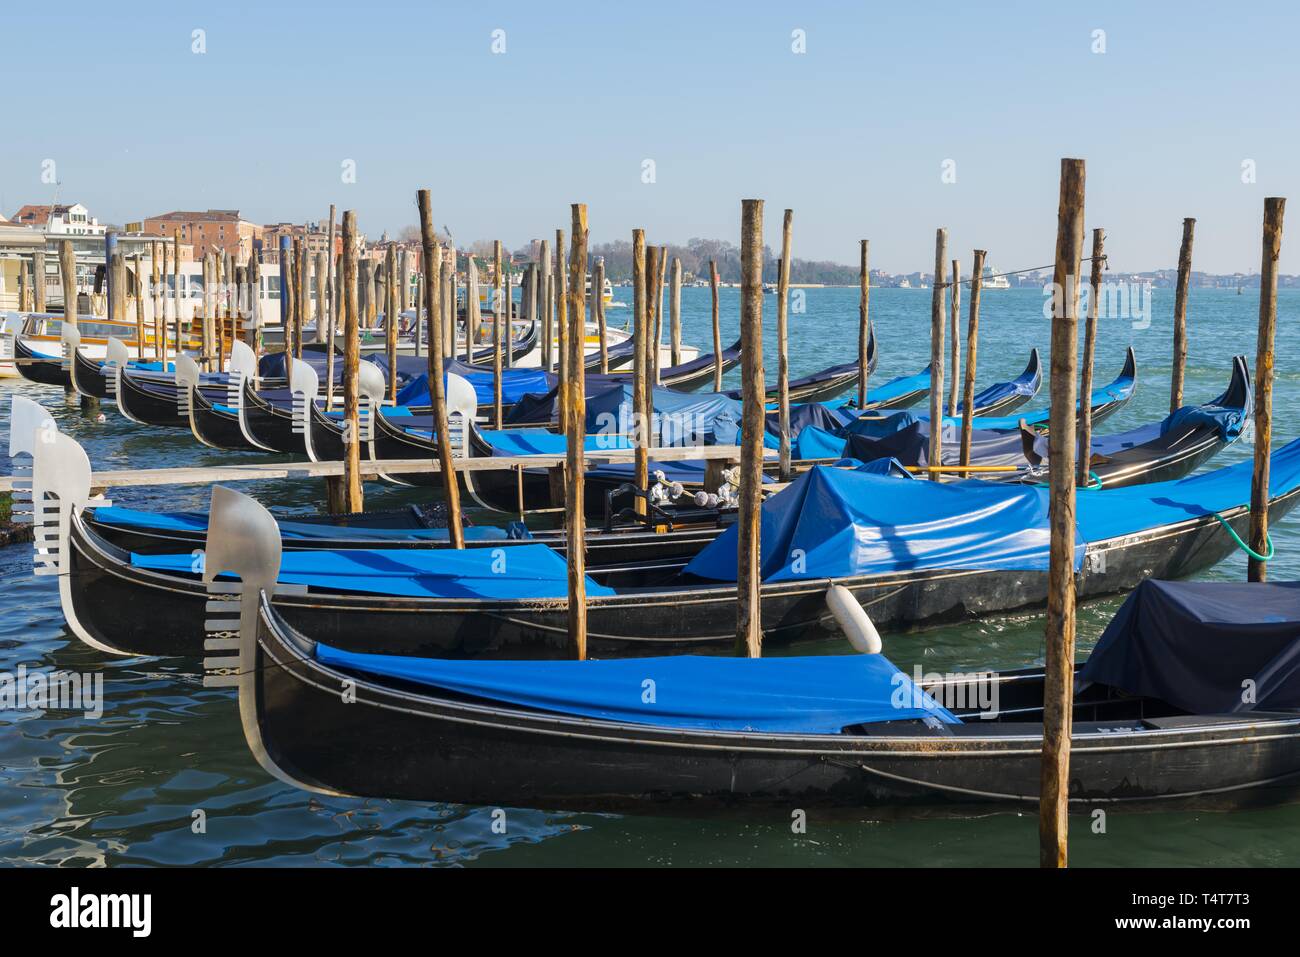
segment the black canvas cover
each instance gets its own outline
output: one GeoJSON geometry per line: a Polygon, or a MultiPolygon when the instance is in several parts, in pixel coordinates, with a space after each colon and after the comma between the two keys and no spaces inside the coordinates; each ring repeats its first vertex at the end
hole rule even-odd
{"type": "Polygon", "coordinates": [[[1255,711],[1278,711],[1300,708],[1300,582],[1239,583],[1233,582],[1174,582],[1146,580],[1131,594],[1102,635],[1080,677],[1134,694],[1155,697],[1191,714],[1220,714],[1255,711]]]}

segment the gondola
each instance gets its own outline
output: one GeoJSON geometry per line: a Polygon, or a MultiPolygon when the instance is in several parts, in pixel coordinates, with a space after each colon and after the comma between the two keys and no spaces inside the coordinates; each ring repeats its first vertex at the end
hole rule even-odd
{"type": "MultiPolygon", "coordinates": [[[[795,403],[828,401],[837,397],[857,383],[860,371],[860,364],[856,359],[846,363],[842,363],[790,381],[787,388],[790,402],[795,403]]],[[[873,326],[869,334],[867,371],[869,375],[874,372],[878,359],[877,342],[873,326]]],[[[771,403],[779,400],[779,389],[776,385],[766,388],[765,401],[771,403]]],[[[743,390],[736,389],[722,393],[730,398],[741,399],[743,390]]]]}
{"type": "MultiPolygon", "coordinates": [[[[764,536],[762,611],[765,641],[776,646],[827,634],[827,588],[837,583],[850,591],[883,630],[896,630],[1040,607],[1046,598],[1047,497],[1045,489],[969,482],[949,485],[817,467],[762,506],[782,535],[764,536]],[[807,560],[786,566],[798,549],[807,560]]],[[[550,580],[551,591],[509,591],[507,578],[471,564],[489,562],[492,553],[472,550],[420,559],[417,553],[316,551],[320,564],[296,558],[293,583],[310,585],[306,593],[277,595],[274,599],[290,623],[340,647],[389,654],[524,658],[563,655],[566,649],[566,586],[563,574],[550,580]],[[475,593],[475,582],[490,582],[491,594],[475,593]]],[[[1248,526],[1251,462],[1176,481],[1079,495],[1079,598],[1090,599],[1127,591],[1146,577],[1182,577],[1209,567],[1231,553],[1248,526]]],[[[64,612],[74,632],[94,646],[144,654],[194,654],[201,645],[202,595],[190,554],[139,557],[99,546],[69,506],[57,532],[64,612]]],[[[734,639],[735,529],[701,534],[712,539],[688,562],[631,562],[590,572],[588,614],[590,651],[599,658],[727,648],[734,639]]],[[[1284,517],[1300,496],[1300,439],[1273,454],[1271,516],[1284,517]]],[[[281,548],[278,532],[273,547],[278,565],[281,548]]]]}
{"type": "Polygon", "coordinates": [[[27,380],[38,384],[59,386],[66,389],[71,387],[71,371],[63,367],[62,359],[37,353],[20,333],[12,337],[15,364],[20,375],[27,380]]]}
{"type": "MultiPolygon", "coordinates": [[[[1231,380],[1225,392],[1204,405],[1185,406],[1164,419],[1115,434],[1092,437],[1090,453],[1090,488],[1116,488],[1184,477],[1237,439],[1246,421],[1252,401],[1249,373],[1244,356],[1233,358],[1231,380]]],[[[970,465],[1006,467],[1007,471],[983,476],[991,481],[1044,483],[1048,477],[1047,436],[1021,421],[1016,429],[1004,418],[991,420],[999,428],[976,427],[972,433],[970,465]]],[[[833,457],[869,460],[884,456],[893,457],[910,466],[929,466],[929,426],[926,421],[901,419],[869,424],[856,433],[840,437],[800,434],[797,443],[801,451],[812,445],[833,457]]],[[[949,440],[941,450],[944,464],[956,465],[961,451],[949,440]]],[[[1110,413],[1123,402],[1118,399],[1108,402],[1110,413]]],[[[1111,393],[1109,388],[1100,392],[1102,400],[1111,393]]]]}
{"type": "MultiPolygon", "coordinates": [[[[643,658],[630,661],[454,662],[347,652],[311,631],[290,626],[267,596],[275,582],[250,566],[230,629],[239,633],[221,646],[238,652],[210,661],[208,683],[238,688],[242,729],[255,759],[273,777],[309,791],[390,799],[563,810],[664,813],[672,806],[694,813],[766,809],[787,819],[791,808],[841,808],[862,819],[1034,810],[1040,797],[1045,679],[1040,669],[942,677],[917,684],[882,654],[801,658],[643,658]]],[[[1123,624],[1134,603],[1195,605],[1198,596],[1153,581],[1134,593],[1102,640],[1135,662],[1130,671],[1106,667],[1102,645],[1078,671],[1071,723],[1069,810],[1084,814],[1099,806],[1151,810],[1231,809],[1290,802],[1300,796],[1300,711],[1294,674],[1281,681],[1267,704],[1249,710],[1232,703],[1239,670],[1220,676],[1217,645],[1228,638],[1245,675],[1267,676],[1273,649],[1296,651],[1299,613],[1296,585],[1226,585],[1208,600],[1242,609],[1232,627],[1212,627],[1188,613],[1191,630],[1170,640],[1123,624]],[[1271,641],[1253,610],[1260,599],[1287,610],[1287,632],[1271,641]],[[1152,647],[1180,665],[1181,684],[1153,665],[1152,647]],[[1220,698],[1194,694],[1202,683],[1212,684],[1220,698]]]]}
{"type": "MultiPolygon", "coordinates": [[[[714,353],[708,353],[688,362],[660,369],[659,386],[689,392],[697,389],[713,379],[717,362],[714,353]]],[[[732,369],[741,361],[741,343],[739,339],[721,353],[722,370],[724,373],[732,369]]],[[[632,373],[624,373],[618,378],[627,379],[632,373]]]]}

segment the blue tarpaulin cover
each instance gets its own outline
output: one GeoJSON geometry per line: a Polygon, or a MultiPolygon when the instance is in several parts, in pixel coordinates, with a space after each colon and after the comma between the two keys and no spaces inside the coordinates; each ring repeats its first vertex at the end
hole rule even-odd
{"type": "MultiPolygon", "coordinates": [[[[832,578],[926,568],[961,568],[1046,570],[1049,556],[1048,498],[1044,489],[999,485],[975,480],[951,483],[901,481],[891,476],[816,466],[761,506],[761,576],[768,581],[832,578]]],[[[705,579],[736,581],[737,529],[732,525],[687,564],[685,571],[705,579]]],[[[1076,549],[1076,561],[1081,563],[1084,549],[1076,549]]]]}
{"type": "Polygon", "coordinates": [[[1200,582],[1171,582],[1146,580],[1133,591],[1108,626],[1082,671],[1082,679],[1115,687],[1129,693],[1157,698],[1191,714],[1213,714],[1300,709],[1300,582],[1252,583],[1200,582]],[[1253,681],[1253,696],[1244,695],[1243,682],[1253,681]]]}
{"type": "MultiPolygon", "coordinates": [[[[492,548],[420,550],[321,550],[284,552],[281,561],[280,582],[315,587],[323,590],[412,597],[502,599],[568,598],[567,561],[551,548],[539,543],[492,548]]],[[[192,567],[196,558],[188,553],[168,555],[131,555],[131,563],[138,568],[194,574],[203,569],[192,567]]],[[[587,579],[587,596],[612,595],[614,590],[587,579]]]]}
{"type": "MultiPolygon", "coordinates": [[[[492,447],[493,455],[500,456],[548,455],[564,455],[567,449],[567,436],[540,429],[519,429],[515,430],[479,430],[479,435],[492,447]]],[[[627,436],[615,434],[584,436],[584,451],[594,452],[630,448],[630,440],[627,436]]]]}
{"type": "Polygon", "coordinates": [[[836,734],[855,724],[934,718],[945,723],[961,723],[882,655],[751,658],[689,656],[585,661],[461,661],[354,653],[317,643],[316,659],[327,666],[396,678],[467,695],[553,713],[660,727],[740,732],[836,734]]]}
{"type": "MultiPolygon", "coordinates": [[[[554,376],[538,368],[521,368],[517,369],[502,369],[502,400],[504,404],[513,404],[525,395],[547,390],[552,387],[554,376]]],[[[479,407],[492,405],[495,400],[493,372],[474,369],[458,361],[450,371],[465,378],[474,388],[479,407]]],[[[407,381],[406,385],[397,393],[398,404],[420,407],[431,406],[428,377],[426,372],[407,381]]]]}
{"type": "MultiPolygon", "coordinates": [[[[1246,460],[1236,464],[1178,480],[1087,493],[1077,496],[1076,521],[1080,534],[1086,541],[1096,542],[1248,505],[1254,462],[1246,460]]],[[[1299,438],[1272,453],[1270,468],[1270,496],[1275,497],[1300,488],[1300,442],[1299,438]]]]}
{"type": "MultiPolygon", "coordinates": [[[[278,520],[282,538],[289,541],[312,540],[362,539],[371,540],[418,540],[437,541],[448,540],[447,528],[377,528],[294,521],[290,518],[278,520]]],[[[95,508],[94,519],[104,524],[120,527],[165,531],[181,531],[202,532],[208,529],[208,514],[204,512],[155,512],[113,506],[95,508]]],[[[502,540],[508,537],[505,531],[497,526],[475,526],[464,527],[465,538],[471,541],[502,540]]]]}

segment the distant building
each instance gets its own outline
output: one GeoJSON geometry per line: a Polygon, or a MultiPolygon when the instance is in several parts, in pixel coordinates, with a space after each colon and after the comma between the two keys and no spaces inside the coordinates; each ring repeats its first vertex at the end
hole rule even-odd
{"type": "Polygon", "coordinates": [[[11,217],[14,224],[32,227],[44,233],[58,235],[101,235],[105,232],[106,226],[99,224],[98,220],[90,216],[88,210],[83,204],[70,204],[46,205],[33,204],[25,205],[11,217]]]}
{"type": "Polygon", "coordinates": [[[175,211],[143,219],[140,232],[152,236],[171,238],[179,228],[181,241],[192,245],[195,259],[203,259],[209,251],[228,252],[237,260],[246,261],[252,254],[258,241],[262,239],[263,226],[241,219],[238,210],[209,209],[205,211],[175,211]]]}
{"type": "MultiPolygon", "coordinates": [[[[305,225],[284,222],[262,226],[262,234],[263,262],[278,263],[280,239],[284,236],[306,240],[309,252],[313,256],[327,250],[329,246],[328,224],[318,222],[305,225]]],[[[342,255],[343,247],[341,223],[336,223],[334,233],[334,256],[342,255]]],[[[362,250],[364,255],[365,244],[362,236],[362,250]]]]}

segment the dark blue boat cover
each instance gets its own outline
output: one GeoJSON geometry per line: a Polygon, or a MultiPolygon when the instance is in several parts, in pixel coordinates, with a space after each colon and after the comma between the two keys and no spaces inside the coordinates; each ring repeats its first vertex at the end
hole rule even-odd
{"type": "MultiPolygon", "coordinates": [[[[1049,556],[1048,498],[1044,489],[999,485],[976,480],[952,483],[902,481],[892,476],[815,466],[761,506],[761,576],[766,581],[838,578],[915,569],[960,568],[1046,570],[1049,556]]],[[[697,555],[684,570],[705,579],[736,581],[737,527],[731,526],[697,555]]],[[[1076,549],[1076,561],[1082,562],[1084,548],[1076,549]]]]}
{"type": "MultiPolygon", "coordinates": [[[[718,393],[685,393],[657,387],[653,392],[653,412],[652,430],[658,437],[655,444],[661,447],[700,445],[731,445],[737,442],[742,415],[740,401],[718,393]]],[[[631,434],[633,426],[633,386],[628,383],[619,383],[587,397],[586,410],[586,429],[589,434],[631,434]]]]}
{"type": "MultiPolygon", "coordinates": [[[[555,377],[538,368],[516,368],[502,370],[502,400],[504,404],[514,404],[526,395],[545,391],[553,387],[555,377]]],[[[448,371],[465,378],[473,387],[479,407],[490,406],[494,403],[494,374],[459,361],[447,363],[448,371]]],[[[426,371],[406,381],[406,385],[398,393],[397,402],[402,405],[424,407],[431,406],[428,376],[426,371]]]]}
{"type": "Polygon", "coordinates": [[[961,723],[882,655],[749,658],[688,656],[582,661],[463,661],[353,653],[317,643],[315,658],[326,666],[389,677],[489,700],[557,714],[650,726],[711,731],[834,735],[856,724],[932,718],[944,723],[961,723]]]}
{"type": "Polygon", "coordinates": [[[1200,582],[1171,582],[1146,580],[1132,592],[1105,631],[1082,671],[1082,679],[1115,687],[1129,693],[1157,698],[1191,714],[1212,714],[1300,709],[1300,582],[1252,583],[1200,582]]]}
{"type": "MultiPolygon", "coordinates": [[[[419,550],[333,550],[289,551],[282,554],[279,582],[311,586],[327,592],[347,592],[408,597],[503,599],[567,599],[567,562],[546,544],[536,543],[491,548],[419,550]]],[[[177,573],[196,573],[202,570],[202,560],[196,570],[192,554],[142,555],[132,553],[131,562],[134,567],[177,573]]],[[[612,589],[587,579],[587,596],[614,595],[612,589]]]]}

